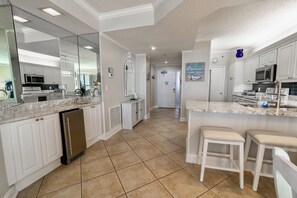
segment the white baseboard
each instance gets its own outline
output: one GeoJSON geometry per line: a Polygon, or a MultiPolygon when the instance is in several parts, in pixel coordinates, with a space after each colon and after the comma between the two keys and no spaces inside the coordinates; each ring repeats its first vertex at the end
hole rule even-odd
{"type": "Polygon", "coordinates": [[[122,124],[120,124],[118,125],[106,133],[104,135],[103,133],[102,140],[107,140],[108,139],[117,133],[122,130],[122,124]]]}
{"type": "Polygon", "coordinates": [[[195,164],[199,162],[199,158],[198,155],[190,154],[186,154],[186,162],[191,163],[195,163],[195,164]]]}
{"type": "Polygon", "coordinates": [[[150,113],[149,113],[145,115],[144,118],[145,120],[149,118],[150,118],[150,113]]]}
{"type": "Polygon", "coordinates": [[[97,142],[102,139],[102,135],[100,135],[92,139],[87,142],[87,148],[88,148],[97,142]]]}
{"type": "Polygon", "coordinates": [[[3,198],[16,198],[18,193],[16,190],[14,185],[12,185],[5,194],[3,198]]]}
{"type": "Polygon", "coordinates": [[[150,111],[153,111],[151,110],[155,109],[159,107],[156,105],[152,107],[150,107],[150,111]]]}
{"type": "Polygon", "coordinates": [[[187,122],[187,118],[185,117],[180,117],[180,122],[187,122]]]}
{"type": "Polygon", "coordinates": [[[59,157],[58,159],[57,159],[44,167],[36,171],[30,175],[17,182],[15,185],[16,191],[18,191],[18,192],[24,189],[33,183],[46,175],[61,165],[61,161],[59,157]]]}

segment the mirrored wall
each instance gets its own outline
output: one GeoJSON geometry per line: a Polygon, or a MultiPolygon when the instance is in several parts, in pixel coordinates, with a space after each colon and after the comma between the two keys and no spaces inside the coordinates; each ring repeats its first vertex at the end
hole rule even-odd
{"type": "MultiPolygon", "coordinates": [[[[0,37],[1,41],[0,48],[1,51],[0,64],[1,75],[0,80],[0,90],[14,89],[18,88],[18,91],[12,91],[7,94],[13,99],[18,98],[17,102],[35,102],[49,100],[61,99],[67,97],[88,95],[94,93],[99,96],[100,90],[99,43],[99,34],[95,33],[82,35],[76,35],[44,20],[13,6],[1,6],[5,11],[1,10],[0,25],[0,37]],[[16,56],[16,65],[12,68],[13,60],[12,54],[16,56]],[[7,51],[14,46],[14,53],[7,51]],[[14,68],[19,72],[13,72],[13,68],[14,68]],[[19,80],[12,81],[13,78],[19,80]]],[[[1,94],[0,95],[4,98],[5,93],[1,94]]],[[[6,95],[4,99],[9,99],[6,95]]]]}

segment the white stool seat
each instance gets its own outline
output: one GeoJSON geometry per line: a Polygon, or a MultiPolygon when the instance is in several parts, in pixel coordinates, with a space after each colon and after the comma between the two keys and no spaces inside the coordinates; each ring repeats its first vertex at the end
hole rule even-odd
{"type": "Polygon", "coordinates": [[[202,152],[202,144],[203,146],[203,153],[201,167],[200,181],[203,182],[205,168],[221,169],[220,167],[208,166],[206,163],[207,154],[208,150],[208,145],[209,143],[218,144],[223,144],[230,145],[230,161],[233,161],[233,146],[239,146],[239,164],[238,168],[225,168],[221,170],[226,170],[230,171],[239,172],[240,176],[240,188],[243,189],[244,185],[244,156],[243,145],[245,141],[245,139],[231,128],[212,126],[204,126],[200,128],[201,133],[200,134],[199,156],[202,152]]]}
{"type": "Polygon", "coordinates": [[[214,140],[229,141],[244,142],[245,140],[244,138],[232,129],[231,128],[221,127],[201,127],[201,130],[203,138],[214,140]],[[223,131],[223,135],[222,133],[223,131]]]}
{"type": "Polygon", "coordinates": [[[291,136],[287,136],[278,132],[272,132],[257,130],[249,130],[246,132],[250,135],[257,141],[261,144],[263,144],[276,147],[282,147],[293,148],[297,148],[297,137],[291,136]]]}
{"type": "Polygon", "coordinates": [[[256,143],[258,147],[257,152],[255,170],[254,169],[253,190],[257,191],[260,175],[264,156],[265,150],[266,149],[271,149],[274,147],[280,147],[287,150],[297,152],[297,137],[291,136],[286,135],[279,132],[272,131],[256,130],[246,130],[247,133],[245,149],[245,160],[247,160],[251,143],[251,141],[252,141],[256,143]]]}

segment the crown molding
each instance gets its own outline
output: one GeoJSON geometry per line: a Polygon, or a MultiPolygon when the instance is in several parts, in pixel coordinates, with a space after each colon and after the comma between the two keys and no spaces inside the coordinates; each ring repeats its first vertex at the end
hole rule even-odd
{"type": "Polygon", "coordinates": [[[94,9],[90,4],[85,1],[81,0],[74,0],[75,4],[76,3],[81,7],[87,11],[93,16],[97,19],[99,20],[100,15],[97,11],[97,10],[94,9]]]}
{"type": "Polygon", "coordinates": [[[131,7],[129,8],[122,9],[108,12],[100,13],[99,16],[99,20],[105,20],[110,19],[127,16],[144,13],[147,12],[154,12],[154,8],[152,4],[143,4],[145,5],[131,7]]]}
{"type": "Polygon", "coordinates": [[[160,6],[160,4],[165,0],[157,0],[153,3],[153,7],[156,8],[160,6]]]}
{"type": "Polygon", "coordinates": [[[102,32],[101,31],[100,36],[101,36],[105,38],[118,46],[123,49],[127,51],[132,53],[129,49],[120,43],[109,36],[102,32]]]}

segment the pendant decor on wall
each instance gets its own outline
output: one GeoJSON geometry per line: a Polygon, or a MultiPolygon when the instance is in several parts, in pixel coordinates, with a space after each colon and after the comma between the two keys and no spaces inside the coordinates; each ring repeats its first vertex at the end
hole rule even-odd
{"type": "Polygon", "coordinates": [[[243,49],[237,49],[236,52],[237,50],[236,54],[236,58],[242,58],[244,54],[243,51],[243,49]]]}
{"type": "Polygon", "coordinates": [[[205,62],[196,62],[192,63],[186,63],[186,67],[185,76],[186,81],[204,81],[205,79],[205,62]]]}

